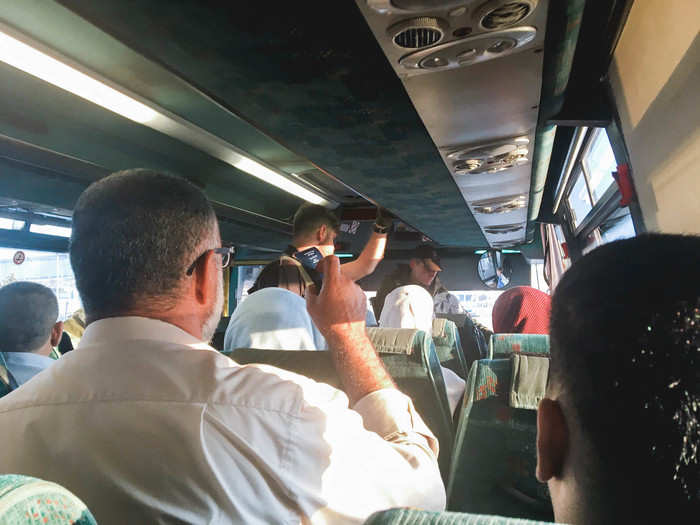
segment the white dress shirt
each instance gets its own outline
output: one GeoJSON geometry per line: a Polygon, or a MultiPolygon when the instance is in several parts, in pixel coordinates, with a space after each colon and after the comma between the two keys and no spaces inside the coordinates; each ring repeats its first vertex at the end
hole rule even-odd
{"type": "Polygon", "coordinates": [[[16,382],[18,386],[27,382],[33,377],[47,368],[53,365],[56,361],[50,357],[31,352],[3,352],[3,356],[7,365],[8,370],[16,382]]]}
{"type": "Polygon", "coordinates": [[[402,505],[442,511],[445,505],[445,492],[436,461],[437,443],[405,395],[388,388],[363,397],[350,411],[346,394],[325,384],[269,366],[237,364],[175,326],[152,319],[125,317],[100,320],[88,326],[78,347],[28,383],[0,400],[0,472],[20,473],[54,481],[68,488],[85,501],[101,525],[132,523],[360,523],[373,511],[402,505]]]}

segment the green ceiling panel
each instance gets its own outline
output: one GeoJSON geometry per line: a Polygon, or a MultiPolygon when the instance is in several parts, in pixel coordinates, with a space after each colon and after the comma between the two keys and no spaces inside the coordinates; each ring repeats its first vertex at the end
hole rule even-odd
{"type": "MultiPolygon", "coordinates": [[[[353,2],[333,2],[331,10],[327,1],[290,2],[269,4],[258,2],[227,2],[113,0],[67,0],[60,2],[148,58],[168,68],[250,122],[359,191],[387,207],[437,241],[449,246],[484,246],[486,242],[404,90],[353,2]]],[[[219,134],[232,133],[229,139],[240,147],[256,147],[244,141],[248,133],[230,132],[230,111],[224,121],[187,95],[179,86],[168,82],[150,90],[152,98],[177,113],[194,119],[219,134]]],[[[51,39],[60,39],[73,56],[101,69],[110,79],[125,75],[119,58],[103,57],[93,35],[85,33],[73,42],[66,42],[70,27],[63,27],[51,39]]],[[[262,148],[255,151],[258,156],[273,155],[262,148]]],[[[40,17],[36,14],[29,21],[37,28],[40,17]]],[[[56,23],[49,18],[43,23],[56,23]]]]}

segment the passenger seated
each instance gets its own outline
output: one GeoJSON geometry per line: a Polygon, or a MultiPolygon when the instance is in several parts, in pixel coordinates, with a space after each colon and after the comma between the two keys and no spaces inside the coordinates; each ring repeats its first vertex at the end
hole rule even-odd
{"type": "Polygon", "coordinates": [[[236,307],[229,321],[224,340],[224,352],[231,352],[238,348],[247,348],[281,350],[327,350],[326,341],[313,323],[306,309],[306,301],[298,295],[281,288],[265,288],[250,295],[236,307]]]}
{"type": "MultiPolygon", "coordinates": [[[[392,290],[386,297],[381,313],[379,324],[379,328],[413,328],[432,334],[433,308],[433,300],[428,291],[420,285],[407,285],[392,290]]],[[[450,369],[441,366],[451,413],[454,414],[463,397],[465,389],[465,381],[450,369]]]]}
{"type": "Polygon", "coordinates": [[[21,388],[0,399],[0,472],[19,472],[60,483],[81,496],[101,525],[132,523],[360,523],[375,511],[399,505],[444,510],[445,492],[437,462],[438,443],[407,397],[398,391],[371,344],[364,324],[366,301],[363,291],[341,272],[338,258],[331,256],[322,261],[323,287],[307,295],[307,309],[327,343],[345,392],[280,369],[262,365],[240,365],[206,344],[217,328],[223,305],[223,271],[230,252],[222,246],[214,209],[200,190],[184,179],[144,170],[131,170],[106,177],[90,185],[78,199],[73,214],[70,259],[88,323],[78,347],[21,388]]]}
{"type": "Polygon", "coordinates": [[[502,293],[494,304],[492,312],[493,333],[549,334],[549,328],[551,304],[551,297],[544,292],[528,286],[517,286],[502,293]]]}
{"type": "Polygon", "coordinates": [[[0,288],[0,348],[10,376],[10,387],[15,389],[56,362],[48,356],[61,340],[63,323],[57,320],[59,312],[57,299],[52,290],[38,283],[20,281],[8,284],[0,288]]]}
{"type": "Polygon", "coordinates": [[[572,524],[669,523],[695,523],[700,515],[700,419],[700,252],[700,237],[654,234],[607,244],[586,255],[564,274],[554,293],[551,316],[551,360],[547,393],[538,410],[538,479],[549,484],[556,521],[572,524]]]}

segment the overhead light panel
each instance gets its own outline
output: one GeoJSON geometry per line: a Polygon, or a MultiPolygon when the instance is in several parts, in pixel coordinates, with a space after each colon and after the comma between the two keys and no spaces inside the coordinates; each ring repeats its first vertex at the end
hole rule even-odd
{"type": "Polygon", "coordinates": [[[290,179],[282,172],[257,159],[222,139],[188,121],[149,102],[137,100],[136,96],[127,94],[110,86],[105,82],[98,80],[94,74],[89,75],[51,56],[5,32],[4,26],[0,26],[0,61],[131,120],[149,127],[198,149],[240,170],[313,204],[331,206],[333,203],[305,186],[290,179]]]}
{"type": "Polygon", "coordinates": [[[59,61],[5,33],[0,32],[0,60],[16,68],[107,109],[139,123],[147,123],[156,117],[156,112],[142,103],[83,73],[59,61]]]}

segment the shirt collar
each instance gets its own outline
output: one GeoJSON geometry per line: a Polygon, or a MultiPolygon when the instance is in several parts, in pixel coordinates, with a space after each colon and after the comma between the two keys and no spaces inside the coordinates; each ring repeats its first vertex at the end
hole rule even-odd
{"type": "Polygon", "coordinates": [[[215,350],[210,346],[175,325],[156,319],[133,316],[119,317],[107,318],[92,322],[87,326],[78,346],[79,348],[90,345],[116,341],[139,340],[149,340],[186,345],[193,348],[215,350]]]}

